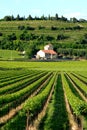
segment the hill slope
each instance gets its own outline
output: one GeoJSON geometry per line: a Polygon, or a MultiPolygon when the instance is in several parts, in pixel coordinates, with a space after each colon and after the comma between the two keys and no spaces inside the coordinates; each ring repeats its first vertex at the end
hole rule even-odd
{"type": "Polygon", "coordinates": [[[49,43],[53,44],[54,48],[58,53],[59,54],[68,55],[72,56],[72,55],[76,56],[87,57],[87,32],[86,34],[87,28],[87,23],[76,23],[66,22],[54,20],[27,20],[23,21],[0,21],[0,49],[21,50],[19,51],[27,50],[28,52],[31,47],[30,53],[31,51],[31,57],[36,54],[36,53],[38,50],[43,48],[43,46],[49,43]],[[33,49],[33,53],[32,51],[33,49]]]}

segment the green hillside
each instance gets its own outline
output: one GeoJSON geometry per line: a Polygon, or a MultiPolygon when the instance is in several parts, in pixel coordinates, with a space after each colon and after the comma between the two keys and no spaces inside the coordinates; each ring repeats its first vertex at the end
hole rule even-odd
{"type": "Polygon", "coordinates": [[[75,23],[68,21],[52,20],[24,20],[22,21],[0,21],[0,49],[13,50],[21,51],[26,50],[27,52],[31,52],[27,55],[29,55],[29,58],[34,56],[39,49],[43,49],[44,45],[51,43],[54,47],[54,50],[60,55],[62,54],[66,56],[77,56],[86,58],[87,56],[87,32],[86,34],[87,28],[87,23],[85,22],[77,22],[75,23]]]}

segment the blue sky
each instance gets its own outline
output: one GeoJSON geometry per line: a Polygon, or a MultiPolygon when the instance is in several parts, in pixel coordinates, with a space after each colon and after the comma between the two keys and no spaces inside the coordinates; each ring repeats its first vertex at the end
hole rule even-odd
{"type": "Polygon", "coordinates": [[[87,19],[87,0],[0,0],[0,18],[2,18],[7,15],[14,15],[12,16],[16,17],[18,13],[21,16],[29,17],[28,16],[30,13],[33,17],[36,16],[42,16],[44,13],[44,16],[48,16],[49,14],[54,17],[57,12],[60,18],[62,15],[68,18],[69,19],[71,17],[75,17],[79,19],[82,18],[87,19]]]}

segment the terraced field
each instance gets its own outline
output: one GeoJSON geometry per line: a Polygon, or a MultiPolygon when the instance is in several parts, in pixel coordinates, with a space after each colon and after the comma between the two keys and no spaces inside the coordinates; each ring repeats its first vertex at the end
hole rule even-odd
{"type": "Polygon", "coordinates": [[[71,62],[18,62],[0,62],[0,130],[54,130],[83,130],[81,129],[87,130],[87,68],[86,70],[87,62],[85,61],[81,62],[79,61],[77,62],[73,61],[71,62]]]}

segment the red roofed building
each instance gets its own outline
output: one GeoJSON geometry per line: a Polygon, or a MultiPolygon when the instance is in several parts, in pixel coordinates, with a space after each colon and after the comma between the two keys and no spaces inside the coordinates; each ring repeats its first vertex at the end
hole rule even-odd
{"type": "Polygon", "coordinates": [[[47,44],[44,48],[44,50],[41,50],[37,52],[36,58],[41,59],[53,59],[57,58],[57,54],[53,49],[53,47],[50,43],[48,46],[47,44]]]}

